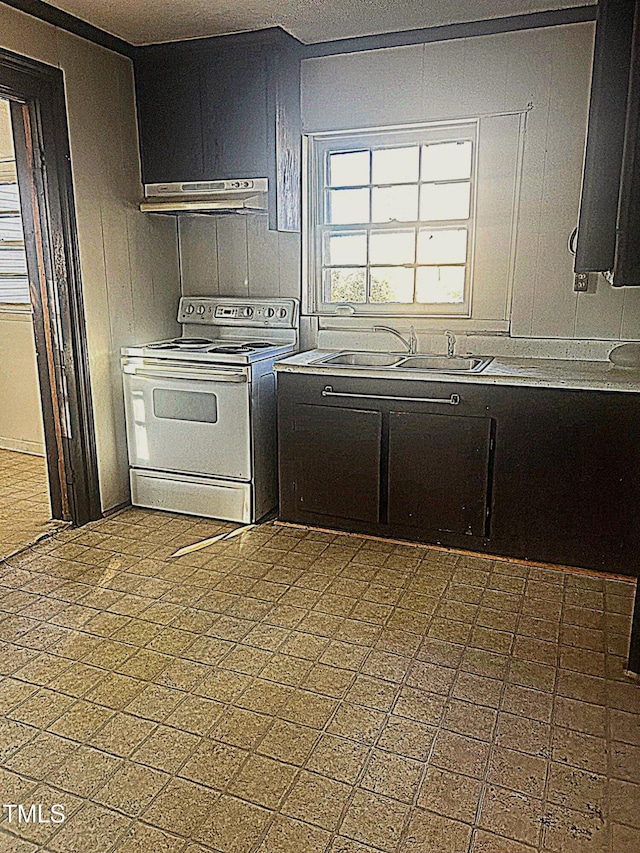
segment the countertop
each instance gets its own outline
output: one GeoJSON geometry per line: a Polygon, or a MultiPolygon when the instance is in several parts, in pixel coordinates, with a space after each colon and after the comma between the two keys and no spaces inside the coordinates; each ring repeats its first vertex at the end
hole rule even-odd
{"type": "Polygon", "coordinates": [[[357,378],[400,378],[404,380],[467,383],[494,385],[509,385],[606,391],[640,392],[640,369],[620,368],[607,361],[590,361],[531,358],[497,357],[479,374],[465,373],[441,373],[433,371],[407,370],[379,367],[361,367],[330,365],[325,366],[312,363],[325,356],[336,353],[332,350],[315,349],[299,353],[277,362],[274,368],[279,372],[285,372],[320,375],[345,376],[357,378]]]}

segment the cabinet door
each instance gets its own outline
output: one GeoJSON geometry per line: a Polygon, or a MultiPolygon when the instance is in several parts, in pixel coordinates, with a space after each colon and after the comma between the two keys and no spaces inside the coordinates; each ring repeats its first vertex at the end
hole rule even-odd
{"type": "Polygon", "coordinates": [[[379,522],[380,488],[380,466],[382,418],[381,412],[302,404],[294,408],[294,426],[296,463],[294,471],[295,482],[293,486],[295,504],[300,511],[374,523],[379,522]]]}
{"type": "Polygon", "coordinates": [[[412,526],[427,530],[439,530],[459,534],[487,536],[492,421],[488,418],[429,414],[391,412],[389,416],[389,467],[388,520],[390,524],[412,526]]]}
{"type": "Polygon", "coordinates": [[[203,146],[200,104],[200,81],[198,65],[194,58],[165,49],[163,52],[152,50],[148,53],[144,52],[136,62],[135,71],[143,179],[144,183],[202,180],[203,176],[203,146]]]}
{"type": "Polygon", "coordinates": [[[222,179],[268,177],[267,146],[267,73],[265,53],[259,49],[239,49],[213,52],[204,56],[201,70],[202,90],[202,113],[204,156],[204,169],[207,179],[222,179]]]}

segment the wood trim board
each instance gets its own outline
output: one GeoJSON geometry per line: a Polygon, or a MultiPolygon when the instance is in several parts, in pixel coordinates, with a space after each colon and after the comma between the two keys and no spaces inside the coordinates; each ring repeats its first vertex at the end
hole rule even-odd
{"type": "Polygon", "coordinates": [[[63,74],[58,68],[0,49],[0,96],[10,101],[33,316],[52,510],[53,517],[80,525],[101,516],[93,411],[79,255],[63,74]]]}

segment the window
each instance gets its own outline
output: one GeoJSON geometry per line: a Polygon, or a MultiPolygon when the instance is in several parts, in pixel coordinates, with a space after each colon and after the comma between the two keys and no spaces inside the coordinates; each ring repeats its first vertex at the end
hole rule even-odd
{"type": "Polygon", "coordinates": [[[26,304],[30,302],[29,288],[17,183],[0,184],[0,303],[9,303],[26,304]]]}
{"type": "Polygon", "coordinates": [[[435,125],[412,130],[315,134],[307,137],[307,197],[305,237],[308,265],[306,270],[311,312],[333,314],[339,306],[347,305],[353,314],[403,314],[470,317],[475,195],[476,123],[450,125],[435,125]]]}

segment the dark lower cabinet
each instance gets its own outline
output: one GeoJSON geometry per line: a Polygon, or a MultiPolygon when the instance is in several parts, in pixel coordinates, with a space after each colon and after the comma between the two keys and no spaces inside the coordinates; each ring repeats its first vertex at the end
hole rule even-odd
{"type": "Polygon", "coordinates": [[[292,428],[296,450],[296,464],[292,484],[294,502],[299,512],[337,516],[344,519],[377,524],[379,516],[381,471],[380,467],[382,424],[381,412],[301,404],[295,407],[292,428]]]}
{"type": "Polygon", "coordinates": [[[280,514],[282,520],[436,544],[502,556],[638,576],[640,560],[640,397],[634,393],[589,391],[393,379],[370,379],[280,372],[278,383],[280,514]]]}
{"type": "Polygon", "coordinates": [[[390,525],[411,526],[423,531],[429,530],[479,536],[486,536],[489,511],[489,492],[491,449],[491,419],[484,418],[405,412],[390,412],[389,417],[388,484],[388,521],[390,525]]]}

